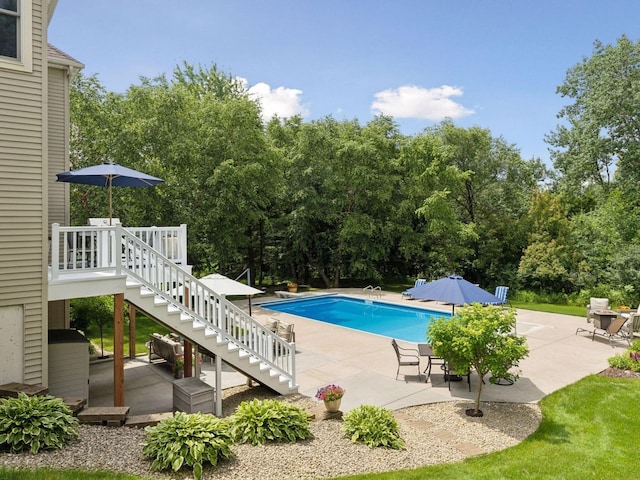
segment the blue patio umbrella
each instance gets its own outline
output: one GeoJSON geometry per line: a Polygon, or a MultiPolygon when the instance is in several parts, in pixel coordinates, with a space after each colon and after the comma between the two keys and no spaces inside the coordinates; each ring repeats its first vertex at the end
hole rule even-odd
{"type": "Polygon", "coordinates": [[[476,285],[472,284],[458,275],[449,275],[449,276],[436,280],[420,286],[411,288],[406,291],[412,298],[426,300],[438,301],[452,305],[455,312],[455,305],[464,305],[473,303],[492,304],[499,304],[503,303],[499,298],[476,285]]]}
{"type": "Polygon", "coordinates": [[[112,187],[151,187],[163,182],[163,180],[129,168],[127,168],[112,162],[108,162],[72,171],[65,172],[57,174],[57,181],[62,182],[109,187],[109,224],[111,224],[112,212],[112,187]]]}

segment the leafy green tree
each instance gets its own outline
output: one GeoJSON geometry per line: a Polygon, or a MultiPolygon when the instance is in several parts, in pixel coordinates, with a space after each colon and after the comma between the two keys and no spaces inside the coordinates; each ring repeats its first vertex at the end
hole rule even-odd
{"type": "MultiPolygon", "coordinates": [[[[97,82],[78,82],[77,101],[72,104],[74,129],[81,133],[72,138],[74,150],[80,158],[107,152],[111,160],[165,179],[165,183],[153,189],[114,189],[114,213],[127,225],[174,225],[185,223],[189,225],[189,255],[195,270],[201,272],[215,270],[238,273],[248,266],[255,268],[264,246],[264,225],[274,200],[274,193],[281,182],[278,159],[268,147],[264,134],[259,105],[252,100],[239,82],[216,68],[196,68],[185,63],[182,67],[176,67],[171,78],[141,79],[141,84],[130,87],[123,96],[108,95],[97,82]],[[104,139],[96,147],[92,142],[94,136],[104,139]],[[103,132],[99,131],[100,124],[107,127],[103,132]]],[[[78,221],[86,224],[86,218],[91,209],[87,207],[78,221]]]]}
{"type": "Polygon", "coordinates": [[[100,347],[101,356],[104,356],[104,328],[109,325],[112,325],[114,316],[113,309],[113,302],[112,297],[106,296],[99,296],[95,297],[75,298],[71,303],[71,326],[86,333],[86,330],[92,326],[98,329],[100,335],[101,349],[100,347]]]}
{"type": "Polygon", "coordinates": [[[560,291],[568,291],[572,289],[571,275],[573,259],[572,255],[573,249],[569,240],[570,224],[559,201],[559,196],[549,192],[541,192],[534,197],[527,219],[531,222],[531,232],[529,236],[529,244],[521,257],[518,272],[519,278],[522,286],[545,292],[560,291]]]}
{"type": "Polygon", "coordinates": [[[612,181],[614,169],[624,181],[637,183],[640,178],[640,41],[633,42],[624,35],[613,45],[606,45],[596,40],[592,55],[568,70],[564,83],[556,89],[560,96],[574,100],[559,112],[558,117],[565,121],[548,135],[546,140],[553,147],[552,156],[555,168],[562,174],[561,183],[566,185],[566,192],[578,197],[594,185],[607,189],[612,181]]]}
{"type": "MultiPolygon", "coordinates": [[[[119,106],[122,96],[107,91],[95,75],[89,77],[79,74],[74,78],[70,91],[70,165],[72,170],[102,163],[110,160],[119,161],[114,155],[114,149],[119,130],[119,106]]],[[[108,192],[106,188],[75,184],[70,184],[70,213],[72,225],[86,225],[89,217],[108,217],[108,192]]],[[[119,202],[114,201],[114,206],[119,202]]]]}
{"type": "Polygon", "coordinates": [[[612,295],[608,290],[628,291],[628,295],[624,302],[636,302],[640,283],[640,260],[637,254],[640,248],[640,238],[636,227],[640,224],[638,208],[629,205],[628,200],[619,188],[613,188],[597,207],[591,211],[578,214],[571,219],[570,243],[574,246],[574,282],[578,288],[608,296],[612,295]]]}
{"type": "Polygon", "coordinates": [[[397,146],[397,128],[389,118],[379,117],[363,127],[356,121],[339,122],[329,117],[306,124],[286,123],[281,126],[271,125],[269,132],[286,156],[285,178],[286,186],[280,207],[288,219],[282,245],[284,265],[283,269],[295,278],[313,275],[321,278],[326,286],[338,286],[341,278],[380,278],[380,264],[386,262],[393,239],[390,219],[392,215],[399,177],[394,169],[393,161],[397,146]],[[284,150],[281,141],[286,138],[295,143],[284,150]]]}
{"type": "Polygon", "coordinates": [[[515,310],[503,308],[499,306],[483,306],[479,304],[473,304],[459,309],[456,315],[449,319],[442,317],[430,322],[427,333],[435,355],[445,359],[456,372],[465,372],[472,368],[477,372],[479,379],[476,400],[472,415],[481,417],[480,404],[484,377],[490,373],[494,379],[517,378],[517,374],[512,371],[529,352],[526,342],[526,337],[515,335],[515,310]]]}
{"type": "Polygon", "coordinates": [[[457,255],[456,270],[482,284],[513,283],[520,256],[527,243],[526,223],[521,220],[528,208],[532,195],[538,190],[538,183],[544,179],[547,173],[539,159],[523,160],[517,149],[500,138],[494,138],[489,130],[478,127],[460,128],[448,120],[427,131],[429,135],[433,135],[441,147],[442,157],[447,174],[456,171],[456,175],[437,175],[439,195],[431,198],[425,206],[444,215],[441,223],[432,223],[431,230],[442,224],[449,232],[447,244],[456,244],[460,250],[457,255]]]}

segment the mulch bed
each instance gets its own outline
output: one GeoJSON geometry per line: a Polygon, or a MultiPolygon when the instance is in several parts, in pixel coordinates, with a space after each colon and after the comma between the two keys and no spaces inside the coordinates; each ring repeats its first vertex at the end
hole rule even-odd
{"type": "Polygon", "coordinates": [[[625,378],[640,379],[640,373],[627,370],[625,370],[609,367],[601,372],[600,375],[616,378],[625,378]]]}

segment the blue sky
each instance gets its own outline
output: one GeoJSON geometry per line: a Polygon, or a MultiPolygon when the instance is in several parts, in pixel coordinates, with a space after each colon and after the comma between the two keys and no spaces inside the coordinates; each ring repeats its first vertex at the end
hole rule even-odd
{"type": "Polygon", "coordinates": [[[248,90],[261,99],[265,114],[276,113],[283,117],[301,113],[307,121],[330,115],[339,120],[356,118],[364,125],[378,112],[393,115],[403,133],[414,134],[450,116],[460,127],[480,126],[516,145],[525,159],[536,156],[548,163],[549,157],[544,138],[558,124],[557,114],[567,101],[555,93],[568,69],[592,54],[594,40],[613,44],[623,33],[636,42],[640,36],[640,4],[635,0],[467,0],[388,0],[306,0],[185,0],[180,2],[161,0],[60,0],[49,29],[49,42],[85,64],[84,74],[96,74],[107,90],[123,92],[142,77],[169,75],[182,61],[207,67],[214,64],[226,73],[245,79],[248,90]]]}

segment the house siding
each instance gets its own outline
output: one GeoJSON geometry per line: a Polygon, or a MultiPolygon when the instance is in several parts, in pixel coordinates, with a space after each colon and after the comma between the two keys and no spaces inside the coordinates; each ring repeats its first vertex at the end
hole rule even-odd
{"type": "Polygon", "coordinates": [[[63,69],[49,67],[48,83],[48,151],[49,165],[48,172],[49,178],[48,213],[48,224],[57,223],[64,225],[69,224],[67,201],[67,191],[68,187],[67,183],[56,182],[56,174],[68,170],[68,141],[67,123],[68,113],[68,71],[63,69]]]}
{"type": "Polygon", "coordinates": [[[43,0],[33,0],[33,72],[22,72],[3,68],[0,62],[0,306],[21,306],[23,312],[23,358],[5,358],[0,354],[3,363],[16,365],[15,371],[23,371],[21,379],[11,378],[5,373],[0,382],[19,381],[30,384],[47,383],[46,357],[47,296],[46,292],[48,244],[47,231],[47,180],[48,176],[47,153],[47,92],[43,87],[47,81],[47,70],[42,68],[46,63],[46,32],[43,28],[47,21],[43,14],[43,0]]]}

